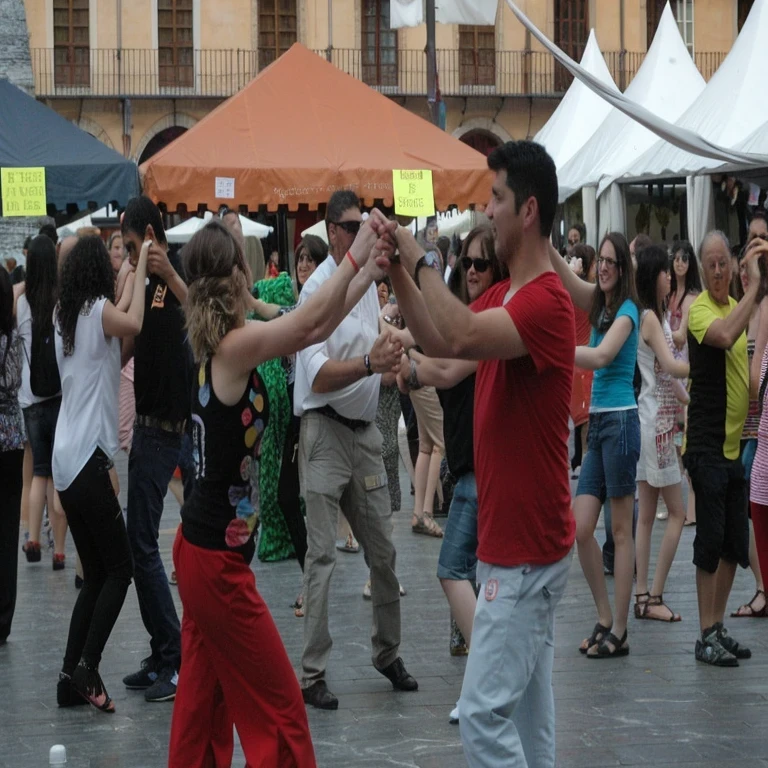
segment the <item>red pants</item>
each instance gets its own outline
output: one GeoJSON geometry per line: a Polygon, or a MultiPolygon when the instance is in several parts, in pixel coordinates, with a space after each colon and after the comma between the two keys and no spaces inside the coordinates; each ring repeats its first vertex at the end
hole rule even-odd
{"type": "Polygon", "coordinates": [[[249,768],[316,768],[305,707],[297,679],[271,615],[256,589],[254,574],[238,553],[207,550],[192,545],[183,538],[180,526],[172,552],[184,611],[182,623],[182,661],[173,713],[170,742],[169,768],[230,768],[233,751],[233,723],[236,728],[249,768]]]}
{"type": "Polygon", "coordinates": [[[751,502],[751,514],[756,546],[760,568],[764,585],[768,575],[768,506],[766,506],[751,502]]]}

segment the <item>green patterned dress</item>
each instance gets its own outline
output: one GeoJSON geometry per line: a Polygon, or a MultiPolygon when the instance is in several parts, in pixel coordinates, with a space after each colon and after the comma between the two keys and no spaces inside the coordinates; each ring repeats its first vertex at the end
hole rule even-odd
{"type": "MultiPolygon", "coordinates": [[[[262,363],[257,369],[266,388],[271,411],[271,416],[263,437],[259,482],[261,503],[260,520],[262,527],[258,545],[258,556],[261,561],[272,562],[287,559],[294,556],[294,551],[283,515],[278,504],[278,486],[284,442],[291,417],[291,410],[288,396],[286,373],[282,359],[278,358],[262,363]]],[[[259,298],[266,302],[286,306],[294,305],[296,301],[290,276],[282,272],[277,278],[259,281],[255,285],[259,298]]]]}

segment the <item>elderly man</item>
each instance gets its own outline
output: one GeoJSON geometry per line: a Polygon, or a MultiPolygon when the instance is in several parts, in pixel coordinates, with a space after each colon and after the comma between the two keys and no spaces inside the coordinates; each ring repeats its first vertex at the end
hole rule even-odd
{"type": "Polygon", "coordinates": [[[751,658],[751,652],[733,639],[723,625],[726,605],[733,583],[737,564],[747,567],[749,541],[746,492],[743,467],[739,458],[739,443],[748,409],[749,391],[746,330],[758,295],[760,279],[757,258],[768,251],[768,245],[761,239],[754,240],[745,255],[750,284],[739,303],[728,295],[732,272],[729,242],[722,232],[709,232],[702,245],[701,260],[706,288],[692,304],[689,315],[688,336],[691,372],[690,395],[684,462],[695,492],[697,525],[693,561],[695,566],[701,634],[694,647],[697,661],[717,666],[738,666],[738,659],[751,658]]]}
{"type": "MultiPolygon", "coordinates": [[[[328,593],[336,557],[335,534],[340,506],[356,538],[363,546],[370,571],[373,609],[372,656],[373,666],[399,690],[412,691],[419,687],[415,679],[409,675],[398,653],[400,642],[400,592],[395,570],[395,550],[391,540],[391,512],[386,473],[382,457],[382,437],[375,423],[381,376],[399,365],[402,346],[386,332],[378,333],[379,302],[372,278],[368,290],[326,342],[308,347],[297,354],[294,399],[295,414],[301,417],[299,456],[300,483],[307,509],[307,549],[304,571],[304,649],[302,659],[302,685],[304,701],[319,709],[338,709],[338,700],[328,689],[324,676],[333,643],[328,628],[328,593]]],[[[362,222],[359,198],[350,191],[335,192],[328,203],[326,217],[330,254],[304,284],[299,302],[304,303],[335,270],[344,257],[354,260],[349,251],[362,222]]]]}

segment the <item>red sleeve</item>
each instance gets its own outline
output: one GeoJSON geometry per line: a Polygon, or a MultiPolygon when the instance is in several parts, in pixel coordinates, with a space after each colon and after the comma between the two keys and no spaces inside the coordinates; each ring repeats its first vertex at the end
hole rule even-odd
{"type": "Polygon", "coordinates": [[[516,293],[504,307],[512,319],[539,374],[548,368],[566,366],[573,367],[575,355],[575,328],[573,306],[570,298],[561,285],[558,278],[552,273],[547,274],[533,281],[516,293]]]}

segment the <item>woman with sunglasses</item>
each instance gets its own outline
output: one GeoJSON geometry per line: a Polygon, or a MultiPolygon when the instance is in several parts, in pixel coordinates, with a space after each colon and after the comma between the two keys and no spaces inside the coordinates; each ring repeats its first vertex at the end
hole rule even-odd
{"type": "Polygon", "coordinates": [[[642,381],[638,402],[638,410],[641,427],[641,453],[637,468],[637,479],[639,487],[639,515],[636,537],[637,588],[634,612],[637,619],[677,622],[681,617],[670,609],[663,601],[664,586],[678,546],[685,518],[681,487],[681,474],[674,446],[674,432],[678,402],[687,404],[689,397],[678,380],[689,376],[688,363],[674,359],[672,336],[663,310],[669,293],[670,267],[668,254],[664,248],[652,245],[641,250],[637,256],[637,289],[641,308],[640,333],[637,361],[642,381]],[[648,589],[648,578],[652,532],[660,491],[668,511],[668,520],[660,547],[652,587],[648,589]]]}
{"type": "MultiPolygon", "coordinates": [[[[688,343],[687,338],[688,318],[691,305],[702,291],[701,273],[694,249],[689,241],[680,241],[673,247],[670,293],[667,309],[669,323],[678,359],[688,362],[688,343]]],[[[675,436],[675,443],[678,462],[682,469],[682,445],[685,428],[687,407],[681,405],[678,409],[675,436]]],[[[696,521],[695,504],[695,496],[692,485],[688,480],[688,499],[685,526],[694,525],[696,521]]]]}
{"type": "Polygon", "coordinates": [[[633,268],[627,240],[620,233],[609,233],[603,239],[598,252],[598,284],[593,287],[578,278],[559,254],[551,247],[551,261],[576,306],[589,312],[592,328],[589,346],[577,346],[575,362],[578,367],[595,370],[590,408],[588,450],[583,462],[574,503],[579,559],[597,607],[598,620],[590,636],[583,641],[579,650],[591,659],[606,659],[629,655],[627,625],[635,562],[632,532],[637,463],[640,452],[640,428],[633,384],[638,345],[639,321],[633,268]],[[594,535],[601,508],[608,497],[611,504],[611,522],[615,548],[615,612],[611,607],[606,585],[601,550],[594,535]]]}

